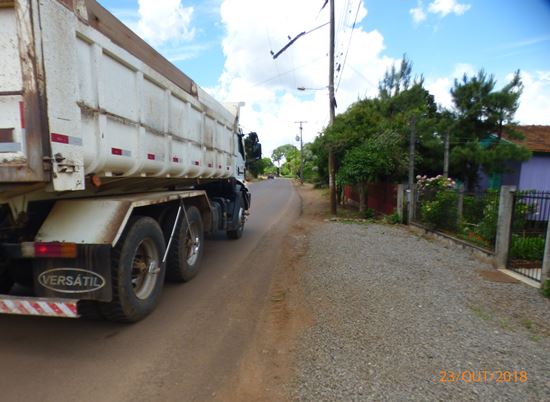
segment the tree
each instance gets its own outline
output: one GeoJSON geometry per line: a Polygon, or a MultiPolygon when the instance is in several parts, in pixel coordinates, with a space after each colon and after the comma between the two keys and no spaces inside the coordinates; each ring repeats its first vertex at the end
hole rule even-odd
{"type": "Polygon", "coordinates": [[[350,149],[346,154],[343,160],[337,176],[338,180],[346,184],[358,185],[359,195],[359,211],[363,213],[366,209],[365,194],[365,187],[368,182],[375,182],[393,175],[401,175],[406,168],[406,161],[402,156],[401,136],[396,132],[388,131],[379,135],[368,138],[359,146],[350,149]]]}
{"type": "Polygon", "coordinates": [[[291,144],[286,144],[278,147],[274,149],[272,153],[271,158],[275,164],[276,162],[279,167],[280,167],[281,160],[283,159],[287,160],[290,152],[293,152],[298,149],[293,145],[291,144]]]}
{"type": "Polygon", "coordinates": [[[510,81],[500,90],[495,90],[496,82],[492,75],[487,75],[484,70],[480,70],[475,76],[469,77],[465,74],[460,81],[456,79],[451,93],[457,114],[457,119],[453,135],[453,141],[455,145],[451,153],[451,165],[455,176],[466,182],[469,189],[473,190],[477,183],[480,166],[488,175],[507,171],[507,162],[515,161],[520,162],[529,158],[531,154],[526,148],[503,140],[504,127],[511,127],[507,131],[511,138],[521,139],[522,135],[512,130],[515,125],[514,116],[519,106],[519,100],[523,87],[518,70],[510,81]]]}
{"type": "Polygon", "coordinates": [[[397,70],[394,64],[390,70],[386,70],[384,77],[379,83],[378,87],[379,89],[379,95],[381,99],[388,99],[397,96],[403,90],[408,90],[411,83],[412,63],[407,59],[406,55],[403,55],[400,66],[397,70]]]}
{"type": "MultiPolygon", "coordinates": [[[[336,169],[340,168],[347,153],[357,147],[364,147],[366,141],[391,132],[397,140],[394,149],[400,151],[400,157],[394,160],[400,163],[408,159],[408,138],[411,116],[417,117],[417,152],[415,158],[415,166],[430,173],[442,173],[443,141],[438,132],[441,118],[433,97],[423,86],[423,78],[412,78],[412,63],[404,57],[399,68],[393,67],[388,70],[379,84],[380,95],[376,98],[359,100],[350,106],[347,111],[337,116],[333,125],[326,129],[313,143],[313,149],[317,154],[317,159],[319,175],[326,180],[327,175],[326,168],[327,155],[326,148],[330,146],[335,152],[337,164],[336,169]]],[[[396,168],[385,179],[392,181],[404,180],[405,173],[402,169],[396,168]]]]}

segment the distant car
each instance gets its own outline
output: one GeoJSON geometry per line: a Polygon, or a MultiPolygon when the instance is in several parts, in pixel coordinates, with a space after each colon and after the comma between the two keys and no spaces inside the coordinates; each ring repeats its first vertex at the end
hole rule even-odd
{"type": "Polygon", "coordinates": [[[268,174],[267,177],[267,179],[274,179],[275,178],[274,174],[268,174]]]}

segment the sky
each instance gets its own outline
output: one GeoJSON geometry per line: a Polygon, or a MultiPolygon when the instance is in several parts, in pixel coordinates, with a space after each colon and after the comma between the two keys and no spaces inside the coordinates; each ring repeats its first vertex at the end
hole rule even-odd
{"type": "MultiPolygon", "coordinates": [[[[257,131],[263,145],[264,156],[270,156],[273,149],[284,144],[298,145],[299,121],[303,121],[304,142],[311,142],[329,122],[328,82],[329,22],[328,6],[323,9],[324,0],[98,0],[101,4],[138,34],[220,102],[246,102],[240,113],[243,132],[257,131]],[[306,32],[274,60],[271,53],[276,53],[302,32],[306,32]]],[[[516,119],[521,124],[550,124],[550,0],[335,0],[336,10],[336,86],[337,114],[359,99],[376,97],[378,83],[387,69],[406,55],[413,65],[413,74],[424,77],[426,87],[442,107],[452,108],[451,90],[455,79],[474,75],[481,69],[494,76],[499,89],[509,81],[514,71],[520,70],[524,86],[516,119]]]]}

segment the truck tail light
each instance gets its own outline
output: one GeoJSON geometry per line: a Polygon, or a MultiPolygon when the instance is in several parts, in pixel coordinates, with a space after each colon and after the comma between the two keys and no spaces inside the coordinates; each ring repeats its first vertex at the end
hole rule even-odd
{"type": "Polygon", "coordinates": [[[29,258],[77,258],[77,245],[74,243],[47,243],[37,242],[35,243],[23,243],[21,247],[22,256],[29,258]]]}

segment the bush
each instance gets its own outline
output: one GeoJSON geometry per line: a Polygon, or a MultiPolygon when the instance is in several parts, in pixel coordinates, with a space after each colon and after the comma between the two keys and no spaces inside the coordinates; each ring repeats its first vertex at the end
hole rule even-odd
{"type": "Polygon", "coordinates": [[[457,194],[453,191],[444,190],[436,193],[432,201],[423,201],[420,209],[422,221],[434,229],[443,229],[453,231],[457,230],[457,200],[458,202],[457,194]]]}
{"type": "Polygon", "coordinates": [[[546,281],[542,288],[542,292],[544,296],[550,298],[550,279],[548,280],[546,280],[546,281]]]}
{"type": "Polygon", "coordinates": [[[374,209],[370,208],[367,208],[363,213],[363,218],[366,219],[373,219],[375,217],[375,213],[374,209]]]}
{"type": "Polygon", "coordinates": [[[497,195],[490,197],[488,201],[483,209],[483,217],[479,223],[476,232],[483,238],[492,243],[496,237],[498,217],[499,199],[497,195]]]}
{"type": "Polygon", "coordinates": [[[535,261],[542,261],[544,253],[545,241],[544,237],[540,236],[532,237],[524,237],[513,233],[512,237],[510,255],[512,258],[524,260],[535,261]]]}
{"type": "Polygon", "coordinates": [[[463,221],[469,223],[476,223],[476,224],[482,220],[484,216],[484,212],[486,204],[488,201],[487,197],[478,196],[470,195],[464,195],[463,202],[463,221]]]}
{"type": "Polygon", "coordinates": [[[391,224],[399,224],[401,223],[401,219],[398,213],[397,212],[394,212],[390,215],[386,216],[386,222],[390,223],[391,224]]]}
{"type": "MultiPolygon", "coordinates": [[[[496,190],[491,196],[492,190],[487,196],[487,201],[483,210],[483,217],[479,222],[476,232],[489,242],[494,243],[496,236],[498,219],[499,203],[499,197],[496,190]]],[[[519,232],[523,230],[527,222],[527,218],[529,214],[534,212],[534,207],[524,202],[519,201],[515,203],[514,212],[514,219],[512,223],[512,232],[519,232]]]]}

